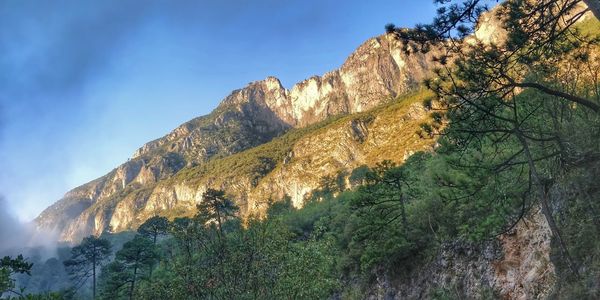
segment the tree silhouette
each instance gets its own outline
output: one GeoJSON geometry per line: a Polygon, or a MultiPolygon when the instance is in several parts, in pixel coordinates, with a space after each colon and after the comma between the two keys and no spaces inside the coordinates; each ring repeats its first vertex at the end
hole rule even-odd
{"type": "Polygon", "coordinates": [[[371,211],[379,213],[384,221],[386,226],[400,218],[402,229],[405,233],[408,227],[406,208],[411,180],[404,167],[398,167],[393,161],[386,160],[376,164],[366,175],[366,184],[359,189],[363,196],[356,199],[353,204],[356,208],[365,208],[371,211]]]}
{"type": "Polygon", "coordinates": [[[71,249],[71,258],[65,261],[64,264],[68,271],[76,281],[75,287],[77,288],[81,287],[91,276],[92,280],[92,290],[93,298],[96,299],[96,279],[97,269],[102,266],[103,262],[111,255],[111,245],[109,241],[104,239],[98,238],[94,236],[90,236],[83,239],[80,245],[79,245],[71,249]]]}
{"type": "Polygon", "coordinates": [[[8,256],[3,257],[0,261],[0,296],[5,292],[12,292],[20,295],[20,293],[12,290],[14,287],[14,280],[10,277],[14,274],[20,273],[23,274],[31,275],[30,272],[33,265],[32,263],[28,263],[23,257],[22,255],[18,255],[15,259],[8,256]]]}
{"type": "MultiPolygon", "coordinates": [[[[148,238],[152,241],[154,245],[156,245],[158,236],[167,235],[170,225],[168,220],[166,217],[154,216],[144,222],[137,230],[139,234],[148,238]]],[[[151,265],[149,267],[150,276],[152,275],[153,267],[155,266],[151,265]]]]}
{"type": "Polygon", "coordinates": [[[138,229],[138,233],[142,235],[147,237],[152,240],[154,244],[156,244],[158,236],[165,235],[168,233],[169,223],[168,219],[166,217],[154,216],[144,222],[138,229]]]}

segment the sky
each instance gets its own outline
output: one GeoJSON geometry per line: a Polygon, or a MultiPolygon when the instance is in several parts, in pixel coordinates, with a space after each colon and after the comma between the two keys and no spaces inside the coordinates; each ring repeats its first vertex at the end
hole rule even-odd
{"type": "Polygon", "coordinates": [[[141,1],[121,0],[67,1],[1,0],[0,5],[0,198],[5,199],[0,209],[21,221],[29,221],[71,189],[103,175],[125,161],[144,143],[162,136],[189,119],[209,113],[231,91],[268,76],[278,77],[286,88],[313,75],[319,75],[339,67],[350,53],[367,39],[383,33],[385,24],[391,22],[403,28],[430,21],[436,11],[431,0],[345,0],[297,0],[141,1]]]}

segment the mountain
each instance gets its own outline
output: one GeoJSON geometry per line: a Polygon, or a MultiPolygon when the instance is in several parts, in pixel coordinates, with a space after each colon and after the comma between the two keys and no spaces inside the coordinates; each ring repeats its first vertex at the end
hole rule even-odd
{"type": "MultiPolygon", "coordinates": [[[[418,85],[432,69],[432,53],[405,55],[401,44],[385,34],[367,41],[356,50],[338,70],[310,78],[286,90],[275,76],[251,84],[228,95],[212,113],[186,122],[165,136],[142,146],[129,160],[106,175],[71,191],[35,219],[39,227],[58,231],[62,240],[74,243],[86,235],[133,230],[153,215],[162,215],[170,218],[193,215],[207,188],[223,189],[240,207],[241,217],[262,216],[271,202],[285,199],[304,210],[290,209],[272,228],[288,227],[295,229],[293,245],[316,245],[305,229],[307,223],[322,237],[316,251],[326,262],[340,259],[331,275],[347,286],[333,294],[332,299],[361,298],[369,299],[484,298],[518,299],[573,298],[595,298],[582,296],[585,289],[597,294],[597,262],[588,259],[599,249],[597,244],[580,236],[593,236],[599,224],[583,218],[596,215],[593,200],[599,190],[592,182],[600,169],[594,161],[585,169],[567,169],[542,194],[549,197],[557,220],[573,254],[581,263],[578,269],[585,276],[573,283],[561,251],[555,234],[534,195],[528,204],[530,191],[518,194],[520,215],[516,222],[507,217],[505,203],[513,197],[512,186],[493,186],[504,181],[493,176],[449,171],[447,166],[455,162],[444,146],[432,155],[416,155],[400,169],[416,175],[421,184],[405,203],[405,194],[396,190],[402,213],[392,217],[363,213],[377,206],[362,208],[350,201],[376,195],[377,190],[361,189],[346,193],[336,193],[364,184],[367,168],[385,159],[402,164],[413,152],[439,147],[435,139],[422,136],[421,125],[431,119],[430,109],[437,107],[433,95],[418,85]],[[465,197],[459,194],[444,195],[438,185],[447,187],[474,186],[478,191],[465,197]],[[328,193],[334,191],[333,197],[306,203],[307,199],[328,193]],[[496,222],[509,222],[513,225],[497,234],[496,222]],[[405,204],[409,219],[392,223],[404,214],[405,204]],[[362,229],[385,221],[385,226],[362,229]],[[337,246],[328,254],[332,240],[337,246]],[[488,183],[492,190],[480,192],[488,183]]],[[[503,8],[498,5],[497,10],[483,14],[476,31],[467,41],[500,44],[508,37],[496,15],[503,8]]],[[[273,278],[274,265],[254,262],[255,248],[268,253],[271,244],[253,237],[239,241],[260,246],[240,247],[232,259],[249,250],[250,261],[273,278]]],[[[318,265],[311,263],[298,268],[280,268],[316,280],[309,286],[322,291],[328,275],[307,273],[318,265]]],[[[485,169],[485,153],[498,153],[484,150],[471,157],[466,150],[458,156],[469,161],[460,169],[485,169]],[[484,168],[472,168],[483,163],[484,168]]],[[[592,136],[583,134],[593,119],[570,115],[579,125],[563,132],[576,135],[573,141],[592,136]]],[[[598,34],[598,20],[589,12],[580,22],[578,29],[587,34],[598,34]]],[[[233,262],[231,268],[236,278],[219,282],[237,284],[259,272],[236,273],[247,268],[233,262]]],[[[520,91],[514,101],[547,101],[539,94],[520,91]]],[[[288,255],[300,262],[310,261],[312,257],[304,255],[295,248],[288,255]]],[[[186,277],[191,271],[210,269],[201,263],[178,271],[186,277]]],[[[198,290],[213,286],[214,278],[206,276],[208,284],[197,281],[198,290]]],[[[598,51],[592,51],[586,64],[593,63],[598,51]]],[[[307,287],[306,280],[291,280],[303,283],[302,290],[307,287]]],[[[578,111],[576,106],[564,106],[568,110],[578,111]]],[[[185,286],[173,285],[174,289],[185,290],[185,286]]],[[[282,256],[275,255],[274,260],[283,261],[282,256]]],[[[383,213],[394,212],[383,206],[383,213]]]]}
{"type": "Polygon", "coordinates": [[[261,212],[266,201],[291,197],[295,206],[301,206],[305,198],[322,184],[322,178],[338,176],[343,188],[352,187],[351,173],[354,168],[388,159],[400,162],[411,153],[431,146],[416,137],[415,130],[428,117],[420,102],[428,97],[423,91],[399,101],[398,97],[416,90],[430,70],[432,53],[405,55],[400,42],[386,35],[368,40],[349,56],[340,68],[320,76],[315,76],[296,84],[290,89],[285,89],[277,78],[271,77],[251,83],[227,96],[213,112],[184,123],[170,133],[139,148],[129,160],[102,177],[69,191],[64,197],[43,211],[35,221],[40,229],[56,231],[63,241],[76,242],[85,236],[111,230],[116,232],[134,228],[150,216],[157,214],[173,216],[190,214],[203,193],[208,187],[223,189],[238,202],[244,215],[261,212]]]}
{"type": "MultiPolygon", "coordinates": [[[[102,177],[67,192],[64,197],[43,211],[34,221],[40,229],[56,231],[63,241],[77,242],[85,236],[111,230],[116,232],[134,228],[150,216],[157,214],[176,216],[192,213],[204,190],[209,187],[223,189],[238,202],[244,215],[262,212],[265,202],[290,197],[296,206],[301,206],[306,197],[321,185],[323,178],[339,177],[343,188],[352,187],[351,173],[354,168],[389,159],[400,163],[408,154],[430,146],[415,135],[418,125],[428,118],[419,102],[428,97],[421,92],[401,101],[399,97],[418,90],[420,82],[429,74],[433,65],[431,61],[436,52],[406,54],[402,43],[387,34],[366,41],[353,52],[339,69],[304,80],[286,90],[275,76],[253,82],[225,97],[213,112],[184,123],[165,136],[141,146],[129,160],[102,177]]],[[[505,34],[493,11],[483,15],[474,37],[485,42],[499,42],[505,34]]]]}

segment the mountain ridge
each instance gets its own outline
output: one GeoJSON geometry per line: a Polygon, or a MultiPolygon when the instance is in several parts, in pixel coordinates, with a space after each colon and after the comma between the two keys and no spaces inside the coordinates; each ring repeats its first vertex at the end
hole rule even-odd
{"type": "MultiPolygon", "coordinates": [[[[59,232],[60,240],[74,242],[85,236],[111,230],[124,230],[133,224],[116,221],[115,212],[127,202],[134,206],[145,205],[144,197],[136,197],[147,192],[164,180],[169,179],[183,169],[202,165],[216,157],[225,157],[264,144],[294,128],[302,128],[323,121],[332,116],[351,114],[369,110],[417,88],[420,82],[428,73],[432,53],[426,55],[418,53],[409,56],[403,53],[401,43],[389,36],[383,35],[368,40],[358,47],[348,58],[340,68],[326,73],[322,76],[313,76],[296,84],[289,89],[285,89],[277,78],[270,76],[263,80],[255,81],[240,89],[235,90],[221,101],[217,108],[207,115],[195,118],[182,124],[166,135],[145,144],[136,151],[129,160],[103,176],[67,192],[64,197],[43,211],[35,220],[38,228],[59,232]],[[130,198],[137,198],[133,200],[123,201],[130,198]]],[[[302,196],[309,192],[305,187],[302,196]]]]}

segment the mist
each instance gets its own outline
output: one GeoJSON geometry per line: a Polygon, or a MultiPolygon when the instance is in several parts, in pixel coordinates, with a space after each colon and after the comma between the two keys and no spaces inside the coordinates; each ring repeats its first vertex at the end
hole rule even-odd
{"type": "Polygon", "coordinates": [[[44,259],[56,256],[56,250],[59,245],[57,241],[58,237],[56,233],[48,231],[38,231],[32,222],[27,223],[21,221],[11,213],[6,200],[0,196],[0,257],[9,256],[14,256],[22,254],[26,257],[34,254],[44,259]]]}

